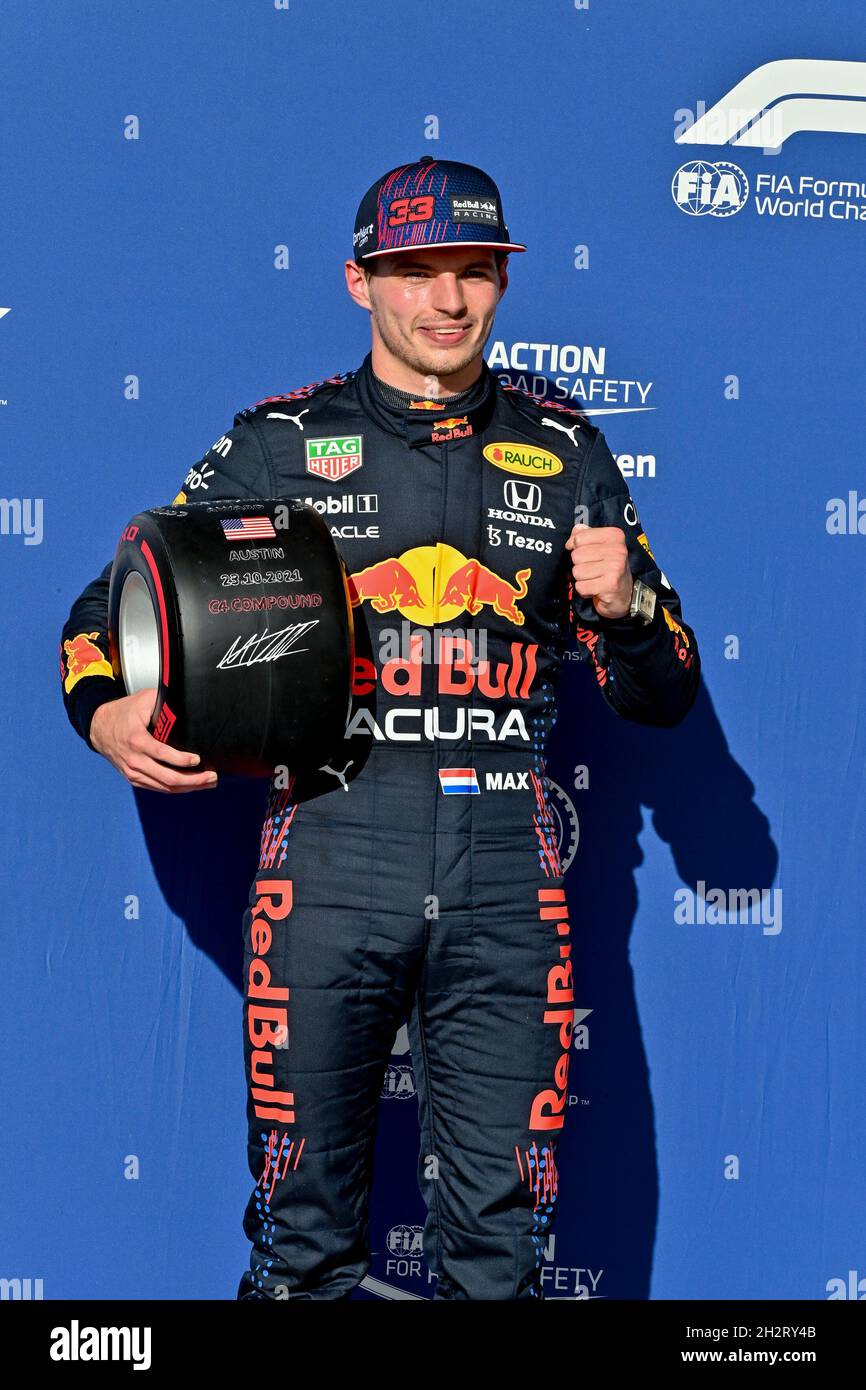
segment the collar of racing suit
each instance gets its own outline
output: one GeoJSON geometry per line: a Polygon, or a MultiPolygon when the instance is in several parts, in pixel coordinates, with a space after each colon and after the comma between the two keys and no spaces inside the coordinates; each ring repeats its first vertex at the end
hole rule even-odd
{"type": "Polygon", "coordinates": [[[355,377],[362,408],[387,431],[404,438],[409,447],[421,447],[480,434],[491,418],[495,404],[496,386],[492,374],[483,359],[480,376],[467,393],[467,398],[458,407],[456,416],[451,415],[449,404],[443,403],[441,408],[395,406],[386,401],[377,387],[370,352],[364,359],[355,377]]]}
{"type": "MultiPolygon", "coordinates": [[[[416,392],[409,392],[395,387],[373,373],[375,387],[386,403],[398,408],[417,408],[417,403],[425,398],[416,392]]],[[[454,410],[474,399],[474,395],[476,383],[459,392],[434,398],[443,410],[454,410]]]]}

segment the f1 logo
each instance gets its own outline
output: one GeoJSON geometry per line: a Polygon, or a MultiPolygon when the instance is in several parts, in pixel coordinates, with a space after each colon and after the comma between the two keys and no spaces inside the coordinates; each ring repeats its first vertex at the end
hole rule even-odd
{"type": "Polygon", "coordinates": [[[504,485],[504,494],[507,507],[514,511],[537,512],[541,504],[542,496],[540,487],[534,482],[517,479],[508,479],[504,485]]]}
{"type": "Polygon", "coordinates": [[[402,198],[392,201],[389,207],[388,227],[404,226],[408,223],[429,221],[434,215],[434,197],[430,195],[420,195],[412,198],[402,198]]]}

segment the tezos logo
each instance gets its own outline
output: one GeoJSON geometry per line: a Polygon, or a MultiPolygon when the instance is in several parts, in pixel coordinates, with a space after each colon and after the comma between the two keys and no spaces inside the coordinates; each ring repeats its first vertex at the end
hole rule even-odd
{"type": "Polygon", "coordinates": [[[695,216],[727,217],[739,212],[748,200],[749,188],[747,176],[739,166],[727,161],[710,162],[696,159],[683,165],[674,174],[671,191],[676,205],[685,213],[695,216]]]}

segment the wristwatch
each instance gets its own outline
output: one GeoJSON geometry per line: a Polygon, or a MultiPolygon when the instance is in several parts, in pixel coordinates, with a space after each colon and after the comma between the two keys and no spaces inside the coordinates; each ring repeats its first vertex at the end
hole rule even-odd
{"type": "Polygon", "coordinates": [[[650,624],[654,618],[657,601],[657,596],[655,591],[639,579],[634,579],[630,606],[628,616],[633,619],[639,619],[645,624],[650,624]]]}

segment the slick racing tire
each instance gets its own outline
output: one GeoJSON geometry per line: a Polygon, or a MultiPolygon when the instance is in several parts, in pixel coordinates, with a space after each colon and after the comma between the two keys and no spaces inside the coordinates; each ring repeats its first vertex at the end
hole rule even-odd
{"type": "Polygon", "coordinates": [[[163,506],[136,515],[122,533],[114,559],[109,592],[109,642],[113,671],[127,695],[153,686],[158,692],[150,727],[157,740],[200,755],[201,767],[251,776],[271,776],[282,766],[294,774],[323,765],[344,736],[350,707],[354,639],[351,602],[344,567],[328,528],[315,510],[294,498],[163,506]]]}

